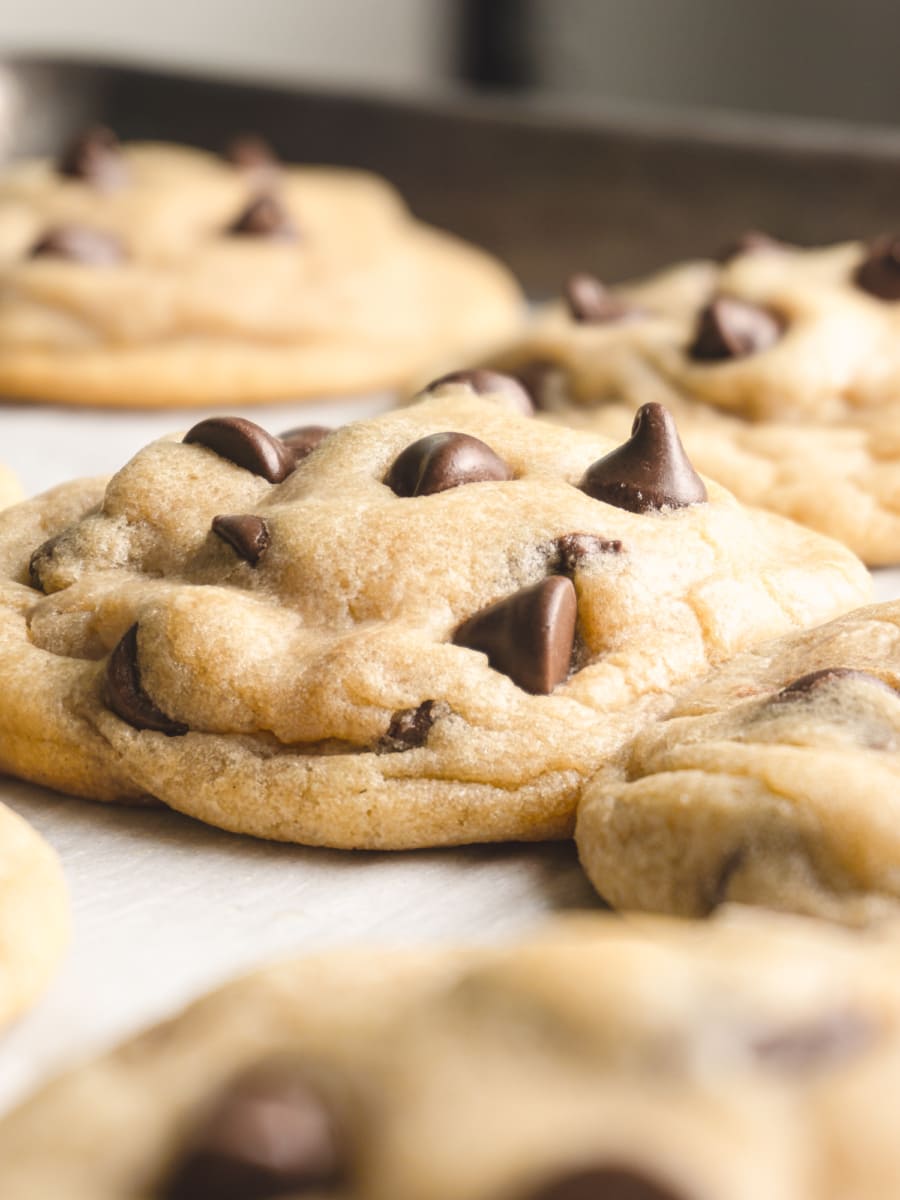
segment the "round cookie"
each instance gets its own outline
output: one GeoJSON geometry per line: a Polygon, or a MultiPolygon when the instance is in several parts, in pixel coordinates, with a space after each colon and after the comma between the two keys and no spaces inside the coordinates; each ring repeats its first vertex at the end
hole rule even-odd
{"type": "Polygon", "coordinates": [[[0,1124],[0,1190],[21,1200],[64,1194],[71,1200],[226,1200],[297,1195],[365,1200],[738,1200],[886,1200],[900,1184],[900,1160],[887,1106],[900,1070],[900,950],[894,934],[855,936],[815,923],[734,912],[707,924],[597,917],[558,923],[532,941],[508,948],[383,954],[358,950],[277,966],[233,984],[120,1049],[52,1084],[0,1124]]]}
{"type": "Polygon", "coordinates": [[[700,916],[727,899],[859,923],[896,910],[900,896],[900,810],[896,811],[900,782],[900,601],[864,608],[821,627],[786,637],[740,656],[677,695],[666,717],[642,731],[586,788],[578,816],[577,839],[583,863],[595,886],[613,906],[700,916]]]}
{"type": "Polygon", "coordinates": [[[24,161],[5,168],[0,183],[0,396],[117,407],[239,404],[334,395],[398,386],[443,362],[486,351],[511,335],[521,318],[521,296],[510,274],[487,253],[412,219],[398,195],[385,181],[361,171],[313,166],[252,169],[188,147],[151,143],[120,146],[103,130],[91,132],[61,161],[24,161]]]}
{"type": "Polygon", "coordinates": [[[68,939],[69,928],[68,905],[62,873],[55,855],[45,841],[23,820],[4,805],[0,805],[0,1029],[21,1013],[39,996],[48,982],[68,939]]]}
{"type": "Polygon", "coordinates": [[[569,281],[567,300],[542,314],[522,341],[497,361],[528,376],[548,417],[620,437],[636,405],[653,400],[665,404],[676,415],[686,448],[700,470],[732,489],[745,502],[764,506],[844,541],[870,564],[900,562],[900,522],[896,502],[900,465],[900,289],[892,290],[889,248],[882,243],[802,250],[758,238],[743,241],[723,263],[689,262],[641,283],[607,291],[588,276],[569,281]]]}
{"type": "Polygon", "coordinates": [[[665,410],[647,407],[624,446],[534,421],[514,410],[523,395],[510,380],[489,376],[480,395],[467,380],[444,381],[417,405],[335,431],[274,438],[249,421],[216,418],[146,447],[109,482],[76,482],[0,516],[0,764],[13,774],[99,800],[154,798],[219,827],[264,837],[347,848],[397,848],[569,835],[580,786],[660,705],[672,685],[764,638],[844,611],[869,597],[869,575],[843,547],[777,518],[748,509],[692,471],[665,410]]]}

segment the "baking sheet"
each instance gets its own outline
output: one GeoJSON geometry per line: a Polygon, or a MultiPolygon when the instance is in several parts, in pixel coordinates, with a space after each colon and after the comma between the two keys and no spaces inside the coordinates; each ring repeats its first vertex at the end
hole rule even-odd
{"type": "MultiPolygon", "coordinates": [[[[0,780],[0,798],[33,823],[61,854],[71,893],[75,925],[74,941],[63,968],[44,1000],[0,1040],[0,1111],[7,1107],[43,1078],[179,1007],[183,1002],[244,969],[282,955],[336,945],[367,943],[398,945],[439,940],[492,940],[516,934],[553,910],[598,907],[570,845],[476,847],[463,850],[390,854],[328,852],[266,843],[222,833],[169,811],[122,809],[68,798],[14,781],[0,780]]],[[[79,475],[112,472],[151,438],[192,424],[209,412],[115,413],[37,408],[25,405],[0,410],[0,460],[15,468],[30,493],[79,475]]],[[[246,409],[243,414],[274,431],[305,423],[337,424],[386,409],[390,398],[378,395],[334,404],[246,409]]],[[[878,599],[900,597],[900,570],[876,573],[878,599]]]]}

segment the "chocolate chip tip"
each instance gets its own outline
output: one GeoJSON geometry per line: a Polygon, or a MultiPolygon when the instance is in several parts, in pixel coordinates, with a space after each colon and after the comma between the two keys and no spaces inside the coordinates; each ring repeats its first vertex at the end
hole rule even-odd
{"type": "Polygon", "coordinates": [[[252,567],[256,567],[272,541],[267,521],[253,514],[215,515],[211,525],[212,532],[232,548],[239,557],[243,559],[252,567]]]}
{"type": "Polygon", "coordinates": [[[773,309],[754,304],[729,295],[719,295],[709,302],[699,313],[693,338],[687,349],[688,357],[696,362],[719,363],[747,357],[770,349],[777,344],[785,332],[786,324],[783,318],[773,309]]]}
{"type": "Polygon", "coordinates": [[[280,440],[252,421],[237,417],[213,417],[200,421],[184,435],[183,443],[201,445],[236,465],[264,478],[272,484],[282,483],[296,468],[297,460],[292,450],[280,440]]]}

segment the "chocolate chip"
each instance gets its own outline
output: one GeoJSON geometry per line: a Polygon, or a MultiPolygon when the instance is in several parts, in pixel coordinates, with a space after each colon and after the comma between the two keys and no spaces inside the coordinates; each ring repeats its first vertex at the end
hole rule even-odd
{"type": "Polygon", "coordinates": [[[244,235],[275,240],[294,241],[298,238],[297,226],[281,202],[273,195],[262,195],[254,198],[229,227],[228,232],[235,235],[244,235]]]}
{"type": "Polygon", "coordinates": [[[804,698],[839,679],[846,678],[856,678],[874,684],[896,696],[896,690],[876,676],[864,671],[840,667],[832,667],[815,671],[798,678],[775,694],[771,700],[778,702],[804,698]]]}
{"type": "Polygon", "coordinates": [[[527,390],[519,380],[508,374],[484,368],[456,371],[443,376],[431,382],[425,390],[429,395],[438,392],[446,385],[457,385],[466,386],[478,396],[494,396],[504,399],[512,409],[519,412],[523,415],[530,416],[534,414],[534,406],[527,390]]]}
{"type": "Polygon", "coordinates": [[[768,309],[728,296],[719,296],[700,312],[694,338],[688,349],[689,356],[696,361],[721,361],[744,357],[767,350],[779,340],[783,332],[783,322],[775,313],[768,309]]]}
{"type": "Polygon", "coordinates": [[[376,747],[376,753],[403,752],[423,746],[427,742],[428,735],[443,706],[438,702],[429,699],[417,707],[400,710],[394,713],[387,731],[379,741],[376,747]]]}
{"type": "Polygon", "coordinates": [[[878,298],[887,301],[900,301],[900,237],[892,235],[885,235],[872,242],[867,251],[867,256],[857,269],[855,275],[855,281],[859,287],[878,298]]]}
{"type": "Polygon", "coordinates": [[[747,230],[721,250],[716,257],[720,263],[725,264],[741,256],[783,252],[788,247],[785,243],[763,232],[755,230],[747,230]]]}
{"type": "Polygon", "coordinates": [[[620,298],[613,295],[605,285],[592,274],[582,272],[574,274],[567,280],[564,289],[564,296],[573,320],[585,324],[602,324],[615,322],[631,315],[636,315],[637,310],[620,298]]]}
{"type": "Polygon", "coordinates": [[[279,435],[280,440],[292,450],[296,462],[300,462],[322,443],[333,431],[330,427],[315,425],[310,425],[289,429],[279,435]]]}
{"type": "Polygon", "coordinates": [[[754,1054],[765,1063],[779,1069],[800,1071],[832,1064],[852,1057],[867,1049],[877,1034],[871,1021],[859,1013],[843,1010],[836,1013],[829,1013],[804,1025],[768,1033],[754,1040],[751,1047],[754,1054]]]}
{"type": "Polygon", "coordinates": [[[485,653],[492,668],[506,675],[522,689],[535,694],[548,694],[568,676],[574,647],[577,607],[575,590],[571,581],[562,575],[553,575],[491,605],[472,616],[457,629],[453,638],[454,644],[485,653]]]}
{"type": "Polygon", "coordinates": [[[295,469],[296,461],[294,454],[286,445],[253,422],[242,418],[233,417],[208,418],[193,426],[184,437],[184,443],[194,443],[205,446],[223,458],[260,476],[272,483],[280,483],[295,469]]]}
{"type": "Polygon", "coordinates": [[[489,481],[506,481],[514,478],[511,469],[490,447],[477,438],[457,432],[443,432],[426,436],[411,444],[396,458],[384,481],[400,498],[434,494],[466,484],[489,481]]]}
{"type": "Polygon", "coordinates": [[[151,730],[163,733],[167,736],[184,736],[188,731],[188,726],[171,718],[158,708],[142,687],[138,658],[138,625],[134,624],[125,634],[113,651],[109,659],[106,672],[107,696],[109,707],[125,722],[140,730],[151,730]]]}
{"type": "Polygon", "coordinates": [[[113,191],[122,187],[128,182],[128,168],[117,137],[111,129],[103,126],[94,126],[78,135],[65,150],[58,163],[59,173],[85,181],[102,191],[113,191]]]}
{"type": "Polygon", "coordinates": [[[635,513],[686,506],[707,501],[707,490],[686,455],[671,414],[659,403],[650,403],[642,406],[636,414],[630,439],[588,468],[578,487],[591,497],[635,513]]]}
{"type": "Polygon", "coordinates": [[[314,1192],[317,1196],[337,1188],[344,1173],[341,1150],[334,1120],[325,1101],[301,1074],[284,1069],[257,1072],[234,1083],[197,1132],[158,1193],[162,1200],[272,1200],[314,1192]]]}
{"type": "Polygon", "coordinates": [[[559,407],[567,398],[566,393],[570,390],[567,370],[558,363],[547,360],[536,359],[522,364],[513,373],[516,379],[528,393],[536,410],[547,410],[559,407]]]}
{"type": "Polygon", "coordinates": [[[228,144],[225,151],[225,157],[231,164],[244,171],[258,173],[272,173],[278,170],[279,160],[270,143],[260,136],[253,134],[242,134],[233,138],[228,144]]]}
{"type": "Polygon", "coordinates": [[[30,257],[53,257],[92,266],[111,266],[122,262],[126,256],[121,240],[109,233],[83,226],[68,225],[51,229],[31,248],[30,257]]]}
{"type": "Polygon", "coordinates": [[[686,1193],[673,1191],[670,1187],[650,1178],[642,1172],[627,1167],[603,1166],[580,1170],[548,1182],[530,1194],[529,1200],[688,1200],[686,1193]]]}
{"type": "Polygon", "coordinates": [[[212,523],[212,531],[235,550],[237,554],[251,565],[255,567],[270,544],[270,533],[265,520],[257,516],[248,514],[214,516],[212,523]]]}
{"type": "Polygon", "coordinates": [[[572,576],[581,567],[584,561],[605,553],[619,554],[622,549],[622,542],[617,539],[606,539],[589,533],[568,533],[553,540],[551,552],[550,563],[552,571],[572,576]]]}

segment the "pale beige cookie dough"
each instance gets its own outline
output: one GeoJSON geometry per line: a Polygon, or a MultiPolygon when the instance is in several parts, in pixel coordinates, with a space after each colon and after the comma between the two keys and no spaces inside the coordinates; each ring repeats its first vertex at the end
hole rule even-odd
{"type": "Polygon", "coordinates": [[[45,988],[68,940],[69,925],[67,896],[59,863],[50,847],[25,821],[0,803],[0,1029],[28,1008],[45,988]]]}
{"type": "Polygon", "coordinates": [[[683,457],[663,411],[647,409],[641,435],[615,454],[608,440],[538,423],[510,408],[523,399],[512,381],[496,377],[482,396],[467,382],[443,384],[417,405],[334,431],[296,464],[285,443],[249,423],[211,423],[147,446],[111,480],[76,482],[0,516],[0,766],[13,774],[98,800],[150,797],[216,826],[257,836],[338,847],[393,848],[567,836],[583,782],[660,706],[673,685],[768,637],[830,617],[869,599],[871,581],[861,564],[841,546],[777,517],[744,508],[719,486],[703,484],[683,457]],[[614,504],[594,497],[611,485],[614,504]]]}
{"type": "Polygon", "coordinates": [[[700,916],[727,899],[859,923],[898,909],[900,888],[900,601],[864,608],[821,627],[786,637],[738,657],[678,695],[667,717],[648,727],[586,788],[578,819],[577,838],[583,863],[599,891],[613,906],[700,916]]]}
{"type": "Polygon", "coordinates": [[[238,404],[327,396],[398,386],[436,367],[488,350],[511,335],[521,318],[521,295],[509,272],[487,253],[413,219],[396,193],[384,180],[360,171],[310,165],[251,172],[210,154],[172,144],[139,143],[97,151],[110,179],[64,175],[55,161],[22,161],[0,173],[0,396],[115,407],[238,404]],[[274,197],[275,207],[244,214],[257,196],[274,197]]]}
{"type": "MultiPolygon", "coordinates": [[[[814,251],[779,245],[751,247],[720,264],[695,261],[606,294],[600,320],[576,320],[570,307],[561,303],[545,311],[513,350],[492,360],[509,369],[526,369],[549,418],[620,436],[640,403],[663,402],[677,417],[686,448],[699,469],[725,485],[745,502],[764,506],[842,540],[872,565],[900,562],[900,266],[895,267],[896,281],[879,250],[854,243],[814,251]],[[749,338],[759,348],[728,358],[698,358],[694,349],[701,327],[710,339],[708,305],[720,297],[745,302],[775,316],[780,329],[751,327],[749,338]],[[895,298],[874,294],[857,281],[862,264],[868,264],[867,281],[880,269],[872,285],[895,298]]],[[[726,310],[724,320],[736,338],[743,332],[726,310]]]]}
{"type": "Polygon", "coordinates": [[[596,916],[556,924],[528,942],[506,948],[399,953],[345,952],[270,968],[217,992],[155,1030],[52,1084],[0,1124],[0,1192],[18,1200],[228,1200],[306,1195],[356,1200],[798,1200],[894,1200],[900,1185],[900,1158],[889,1105],[900,1078],[900,946],[896,931],[855,936],[815,923],[733,910],[709,924],[596,916]]]}

